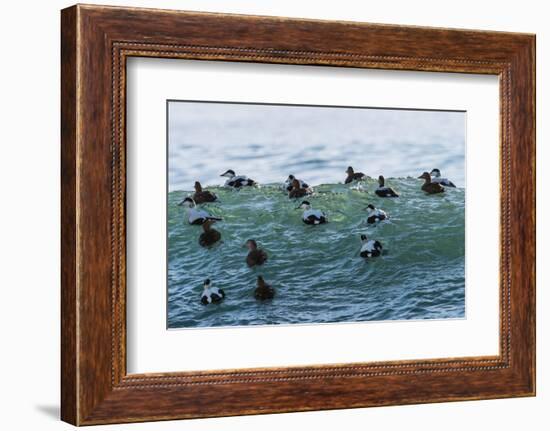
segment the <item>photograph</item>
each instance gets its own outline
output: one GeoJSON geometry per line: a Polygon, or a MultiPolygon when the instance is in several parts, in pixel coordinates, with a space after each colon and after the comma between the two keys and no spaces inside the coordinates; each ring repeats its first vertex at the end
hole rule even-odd
{"type": "Polygon", "coordinates": [[[261,325],[306,324],[465,318],[465,151],[466,111],[454,111],[365,107],[271,104],[204,101],[167,100],[167,329],[175,329],[261,325]]]}

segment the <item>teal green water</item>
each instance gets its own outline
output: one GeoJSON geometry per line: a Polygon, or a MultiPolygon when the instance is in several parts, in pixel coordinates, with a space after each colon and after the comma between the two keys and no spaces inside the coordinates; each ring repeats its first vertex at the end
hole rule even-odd
{"type": "Polygon", "coordinates": [[[275,185],[235,190],[214,187],[208,188],[219,196],[219,202],[203,205],[212,213],[225,219],[213,225],[222,235],[222,242],[208,250],[198,245],[201,227],[188,225],[185,209],[176,204],[191,192],[174,191],[168,194],[168,328],[177,328],[397,320],[463,318],[465,314],[465,189],[448,189],[444,194],[428,196],[420,191],[421,180],[410,178],[388,178],[386,182],[400,193],[400,198],[385,199],[374,196],[375,180],[367,181],[362,190],[341,184],[315,186],[315,194],[308,199],[314,207],[325,211],[330,219],[328,225],[310,226],[301,223],[301,210],[294,210],[300,201],[291,200],[275,185]],[[269,255],[268,263],[250,270],[245,263],[247,249],[243,246],[246,239],[255,239],[269,255]],[[203,281],[207,278],[226,292],[226,298],[222,303],[203,306],[200,302],[203,281]],[[361,233],[380,241],[384,248],[383,256],[366,261],[359,256],[361,233]],[[257,275],[262,275],[276,290],[276,299],[262,303],[255,300],[253,294],[257,275]],[[390,219],[375,226],[367,225],[365,207],[370,202],[390,214],[390,219]]]}

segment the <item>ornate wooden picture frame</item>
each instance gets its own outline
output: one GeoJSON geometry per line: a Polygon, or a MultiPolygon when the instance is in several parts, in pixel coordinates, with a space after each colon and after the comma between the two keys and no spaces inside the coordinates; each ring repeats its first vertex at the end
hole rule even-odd
{"type": "Polygon", "coordinates": [[[371,24],[78,5],[62,11],[61,43],[62,55],[62,151],[62,322],[61,417],[66,422],[81,425],[360,407],[525,396],[535,395],[535,35],[371,24]],[[126,234],[125,230],[126,154],[126,59],[136,56],[144,57],[331,66],[380,69],[491,74],[500,77],[501,218],[500,222],[500,355],[494,356],[237,370],[143,374],[126,373],[126,234]]]}

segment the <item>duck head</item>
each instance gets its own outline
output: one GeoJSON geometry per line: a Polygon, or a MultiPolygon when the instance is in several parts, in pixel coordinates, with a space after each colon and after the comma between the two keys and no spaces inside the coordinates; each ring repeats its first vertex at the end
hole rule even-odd
{"type": "Polygon", "coordinates": [[[440,177],[441,175],[440,170],[436,168],[434,168],[430,173],[430,175],[436,177],[440,177]]]}
{"type": "Polygon", "coordinates": [[[196,181],[194,185],[195,192],[199,193],[202,192],[202,187],[200,183],[201,182],[196,181]]]}
{"type": "Polygon", "coordinates": [[[196,205],[194,200],[190,197],[186,197],[183,201],[178,204],[179,206],[183,206],[188,208],[192,208],[196,205]]]}
{"type": "Polygon", "coordinates": [[[215,223],[215,220],[209,219],[207,219],[202,225],[202,227],[205,232],[209,230],[210,230],[211,226],[215,223]]]}
{"type": "Polygon", "coordinates": [[[381,174],[378,179],[379,186],[382,187],[385,185],[385,180],[383,176],[381,174]]]}
{"type": "Polygon", "coordinates": [[[376,209],[374,205],[370,204],[369,203],[365,209],[366,210],[370,212],[375,211],[376,209]]]}
{"type": "Polygon", "coordinates": [[[236,175],[234,171],[230,169],[220,175],[220,176],[224,177],[231,178],[235,177],[236,175]]]}
{"type": "Polygon", "coordinates": [[[203,289],[206,290],[210,288],[211,284],[211,280],[209,278],[205,280],[203,284],[203,289]]]}
{"type": "Polygon", "coordinates": [[[365,234],[361,234],[360,237],[360,238],[362,242],[366,242],[368,239],[366,235],[365,234]]]}
{"type": "Polygon", "coordinates": [[[257,278],[257,286],[260,288],[262,288],[266,286],[266,285],[265,281],[261,275],[260,274],[257,278]]]}
{"type": "Polygon", "coordinates": [[[257,244],[255,240],[251,239],[250,239],[246,241],[245,246],[251,251],[256,250],[257,248],[257,244]]]}
{"type": "Polygon", "coordinates": [[[429,173],[427,172],[425,172],[417,178],[422,179],[424,179],[427,183],[431,182],[431,177],[429,173]]]}
{"type": "Polygon", "coordinates": [[[311,203],[310,205],[309,201],[302,201],[302,203],[295,209],[299,209],[308,210],[311,208],[311,203]]]}
{"type": "Polygon", "coordinates": [[[345,172],[349,175],[353,175],[354,171],[354,170],[350,165],[346,170],[345,172]]]}

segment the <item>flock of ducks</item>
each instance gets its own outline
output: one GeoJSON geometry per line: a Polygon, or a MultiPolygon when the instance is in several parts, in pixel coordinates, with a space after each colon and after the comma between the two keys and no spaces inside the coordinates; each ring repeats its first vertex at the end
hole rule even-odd
{"type": "MultiPolygon", "coordinates": [[[[200,246],[209,247],[221,240],[221,233],[211,227],[215,222],[223,220],[203,209],[197,208],[197,205],[217,201],[217,195],[207,190],[203,190],[201,184],[197,181],[194,186],[195,191],[193,195],[185,198],[178,205],[186,207],[188,211],[187,216],[189,224],[202,226],[203,231],[200,235],[198,241],[200,246]]],[[[417,178],[425,180],[420,189],[427,194],[434,194],[443,193],[446,187],[456,187],[450,180],[442,177],[439,169],[433,169],[430,173],[426,171],[417,178]]],[[[297,178],[293,175],[289,175],[282,187],[290,199],[303,198],[313,193],[313,189],[305,182],[297,178]]],[[[296,209],[303,209],[302,220],[306,225],[320,225],[328,222],[328,217],[324,212],[318,209],[314,209],[309,201],[303,200],[296,209]]],[[[268,259],[267,253],[259,247],[254,239],[248,239],[245,244],[248,249],[246,260],[247,265],[251,267],[263,265],[268,259]]],[[[206,279],[203,284],[203,291],[201,297],[201,303],[205,305],[220,302],[225,298],[225,293],[222,289],[212,286],[211,279],[206,279]]],[[[378,257],[382,254],[383,246],[378,240],[370,239],[363,233],[360,237],[361,241],[360,256],[364,258],[378,257]]],[[[223,186],[235,189],[246,187],[256,186],[257,182],[243,175],[236,175],[233,170],[228,170],[220,175],[227,178],[223,186]]],[[[258,275],[254,294],[255,298],[261,301],[274,298],[276,290],[258,275]]],[[[367,224],[374,224],[389,219],[389,215],[381,209],[370,204],[364,209],[368,211],[367,224]]],[[[378,186],[374,193],[378,196],[384,198],[395,198],[400,197],[393,188],[386,186],[384,177],[380,175],[378,179],[378,186]]],[[[365,181],[367,177],[363,172],[356,172],[350,165],[346,171],[347,175],[344,184],[365,181]]]]}

